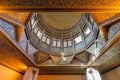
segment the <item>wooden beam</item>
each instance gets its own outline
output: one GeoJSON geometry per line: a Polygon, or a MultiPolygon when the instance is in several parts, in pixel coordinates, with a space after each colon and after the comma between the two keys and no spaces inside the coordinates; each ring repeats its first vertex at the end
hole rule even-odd
{"type": "Polygon", "coordinates": [[[17,11],[20,12],[18,11],[22,12],[20,11],[25,12],[74,12],[72,11],[81,12],[120,12],[120,6],[29,6],[25,5],[27,6],[0,6],[0,12],[8,11],[6,12],[11,11],[9,12],[15,11],[17,11]]]}

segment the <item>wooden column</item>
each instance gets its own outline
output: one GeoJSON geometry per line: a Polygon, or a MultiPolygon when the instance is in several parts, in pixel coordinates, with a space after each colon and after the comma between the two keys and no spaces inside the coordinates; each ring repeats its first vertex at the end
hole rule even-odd
{"type": "Polygon", "coordinates": [[[30,67],[26,70],[26,71],[24,75],[23,80],[37,80],[39,69],[38,68],[30,67]]]}

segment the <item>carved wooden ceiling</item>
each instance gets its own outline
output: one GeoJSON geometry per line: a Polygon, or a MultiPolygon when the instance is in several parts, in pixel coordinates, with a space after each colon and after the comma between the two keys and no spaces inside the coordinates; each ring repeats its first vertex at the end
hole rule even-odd
{"type": "Polygon", "coordinates": [[[24,24],[29,16],[30,14],[30,12],[11,12],[5,11],[0,13],[1,14],[7,15],[7,16],[12,18],[24,24]]]}
{"type": "Polygon", "coordinates": [[[65,10],[70,11],[68,10],[84,11],[92,11],[92,10],[96,11],[100,10],[102,11],[106,10],[107,11],[112,10],[119,11],[120,7],[119,8],[120,4],[120,1],[118,0],[108,0],[110,1],[102,0],[56,0],[58,1],[54,0],[31,0],[33,1],[29,0],[19,0],[21,1],[15,0],[2,0],[0,4],[1,7],[0,8],[2,10],[8,9],[11,10],[22,10],[22,11],[26,10],[30,10],[37,11],[35,10],[42,11],[40,10],[44,11],[49,10],[47,11],[54,10],[62,10],[62,8],[65,12],[65,10]]]}
{"type": "MultiPolygon", "coordinates": [[[[60,17],[61,16],[56,13],[61,13],[62,16],[63,13],[61,12],[51,12],[53,13],[49,12],[46,12],[42,14],[46,15],[44,16],[46,21],[48,22],[48,24],[54,21],[57,22],[53,24],[49,24],[52,25],[53,28],[59,29],[63,30],[61,29],[66,29],[70,28],[74,26],[80,18],[81,15],[80,14],[82,13],[78,12],[71,12],[73,13],[64,12],[64,14],[68,15],[66,17],[66,19],[65,16],[63,16],[64,18],[61,18],[62,21],[61,23],[64,22],[65,23],[60,25],[60,23],[58,20],[55,20],[60,18],[60,17]],[[52,15],[55,15],[51,18],[54,19],[52,21],[50,20],[52,15]],[[63,19],[65,20],[63,21],[62,19],[63,19]],[[66,22],[67,24],[68,25],[65,24],[66,22]],[[76,18],[75,16],[76,13],[76,18]],[[73,26],[69,26],[72,25],[73,25],[73,26]],[[72,15],[73,17],[71,17],[72,15]],[[74,13],[74,16],[73,15],[74,13]]],[[[31,12],[13,12],[4,11],[0,12],[0,14],[3,14],[8,16],[12,18],[17,21],[21,22],[21,23],[25,24],[25,23],[29,17],[31,12]]],[[[110,18],[116,15],[116,14],[120,14],[118,13],[113,13],[107,12],[104,12],[100,13],[91,13],[97,24],[99,24],[105,20],[110,18]]]]}
{"type": "Polygon", "coordinates": [[[19,6],[17,5],[22,6],[80,6],[78,5],[83,6],[89,6],[94,5],[95,7],[95,5],[99,6],[100,5],[105,6],[103,5],[112,6],[116,6],[120,4],[119,0],[108,0],[110,1],[102,0],[94,0],[94,3],[93,0],[85,1],[87,0],[56,0],[58,1],[54,0],[39,0],[33,1],[29,0],[25,1],[24,0],[18,1],[19,0],[12,1],[14,0],[5,1],[7,0],[2,0],[1,4],[0,5],[2,6],[6,5],[11,6],[19,6]],[[115,3],[118,2],[117,4],[115,3]]]}
{"type": "Polygon", "coordinates": [[[2,34],[1,29],[0,27],[0,64],[1,64],[10,68],[14,70],[23,74],[26,70],[27,70],[28,66],[34,66],[34,64],[29,61],[15,46],[11,43],[10,42],[5,36],[5,35],[2,34]]]}
{"type": "Polygon", "coordinates": [[[104,12],[102,13],[91,13],[94,18],[98,24],[99,24],[105,20],[106,20],[116,15],[117,14],[119,13],[110,13],[104,12]]]}
{"type": "Polygon", "coordinates": [[[2,0],[0,4],[0,12],[6,13],[12,17],[24,23],[25,23],[25,22],[27,18],[30,13],[30,12],[35,11],[35,12],[42,11],[48,12],[49,10],[49,12],[58,11],[67,12],[65,11],[70,11],[75,12],[73,11],[86,12],[103,12],[101,13],[92,13],[97,23],[100,23],[105,20],[113,16],[119,12],[120,12],[120,1],[118,0],[108,0],[110,1],[102,0],[56,0],[58,1],[54,0],[32,0],[34,1],[29,0],[25,1],[23,0],[17,1],[19,0],[11,0],[5,1],[7,0],[2,0]],[[14,11],[20,11],[18,12],[13,12],[14,11]],[[10,12],[11,10],[12,12],[10,12]],[[23,12],[20,12],[21,11],[23,12]]]}

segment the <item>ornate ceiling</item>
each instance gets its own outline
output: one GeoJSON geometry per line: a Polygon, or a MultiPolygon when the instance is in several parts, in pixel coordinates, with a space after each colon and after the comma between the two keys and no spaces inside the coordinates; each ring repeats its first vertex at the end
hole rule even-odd
{"type": "Polygon", "coordinates": [[[72,13],[68,12],[44,12],[46,13],[41,13],[43,17],[43,19],[46,23],[47,24],[51,27],[55,29],[62,30],[70,29],[75,26],[80,19],[82,13],[78,12],[70,12],[72,13]]]}
{"type": "MultiPolygon", "coordinates": [[[[0,42],[1,40],[0,47],[0,52],[2,52],[0,56],[2,60],[0,62],[1,63],[8,66],[17,71],[24,73],[24,70],[21,70],[21,67],[19,65],[23,65],[23,67],[25,63],[26,64],[29,66],[32,66],[31,62],[24,56],[22,54],[18,49],[19,48],[17,48],[12,44],[11,43],[8,39],[4,38],[3,34],[1,32],[0,36],[1,34],[0,40],[1,38],[0,42]],[[18,62],[15,64],[19,64],[18,65],[14,65],[14,62],[18,62]],[[4,51],[5,50],[7,51],[4,51]],[[17,53],[19,54],[16,54],[17,53]],[[7,55],[4,55],[5,54],[7,55]]],[[[115,40],[111,43],[110,44],[108,48],[106,48],[108,45],[105,46],[104,51],[105,51],[107,52],[99,57],[101,58],[98,58],[96,62],[90,66],[97,66],[95,65],[94,64],[98,64],[98,69],[101,71],[105,71],[112,68],[113,66],[118,65],[120,60],[119,57],[120,56],[119,53],[120,48],[119,43],[120,45],[120,38],[116,43],[115,40]],[[115,53],[114,55],[110,56],[111,52],[113,53],[111,54],[115,53]],[[105,61],[103,62],[98,62],[100,61],[105,61]],[[113,44],[114,43],[115,43],[114,46],[113,44]],[[113,45],[113,47],[111,47],[112,45],[113,45]]],[[[40,72],[39,74],[64,74],[62,73],[66,74],[70,73],[71,74],[84,74],[85,72],[85,67],[73,66],[61,66],[63,67],[56,65],[58,66],[42,66],[37,65],[38,68],[39,66],[40,72]],[[54,67],[54,71],[53,69],[54,67]]],[[[40,59],[38,57],[38,60],[42,63],[43,61],[43,65],[46,64],[50,63],[51,65],[51,63],[58,64],[60,60],[60,64],[62,64],[62,62],[61,57],[53,55],[51,55],[49,56],[43,53],[42,52],[42,56],[45,56],[40,59]]],[[[77,54],[79,55],[75,55],[73,59],[73,56],[67,56],[67,58],[65,58],[69,61],[68,62],[66,61],[67,64],[72,63],[70,64],[77,65],[73,63],[79,63],[80,60],[81,62],[81,57],[82,55],[77,54]]],[[[102,40],[100,40],[100,42],[95,42],[98,44],[102,42],[102,40]]],[[[116,30],[113,29],[114,35],[116,30]]],[[[120,31],[117,37],[119,38],[120,36],[119,37],[120,31]]],[[[95,49],[94,47],[93,45],[93,49],[95,49]]],[[[90,52],[92,51],[90,48],[90,52]]],[[[98,48],[100,47],[99,45],[98,48]]],[[[116,27],[115,29],[117,29],[116,27]]],[[[97,40],[99,41],[99,39],[97,40]]],[[[81,54],[83,53],[79,53],[81,54]]],[[[39,57],[41,57],[40,55],[39,57]]],[[[82,61],[84,61],[83,59],[82,61]]],[[[102,45],[103,47],[103,44],[102,45]]],[[[41,56],[41,53],[40,54],[41,56]]]]}
{"type": "Polygon", "coordinates": [[[100,23],[105,20],[115,15],[116,14],[118,14],[115,12],[120,12],[120,1],[118,0],[108,0],[110,1],[102,0],[56,0],[58,1],[54,0],[38,0],[34,1],[34,0],[33,1],[29,0],[25,1],[23,0],[17,1],[19,0],[2,0],[0,4],[0,12],[2,12],[6,13],[7,10],[7,14],[20,21],[24,23],[26,20],[29,14],[29,10],[30,12],[33,11],[37,12],[40,11],[46,11],[44,12],[50,11],[50,12],[57,11],[61,11],[63,12],[70,11],[74,12],[72,11],[89,12],[103,12],[101,13],[92,13],[97,23],[100,23]],[[13,12],[14,11],[23,11],[21,12],[13,12]],[[12,12],[10,12],[11,10],[12,12]],[[22,19],[21,17],[22,15],[22,19]]]}
{"type": "Polygon", "coordinates": [[[0,14],[4,14],[18,21],[23,23],[24,24],[25,23],[27,19],[30,14],[30,12],[8,12],[4,11],[6,12],[1,12],[0,14]]]}
{"type": "MultiPolygon", "coordinates": [[[[17,20],[23,23],[25,23],[30,13],[25,11],[74,11],[89,12],[106,12],[104,13],[91,13],[98,24],[99,24],[105,20],[110,18],[116,15],[117,13],[115,12],[120,12],[120,1],[118,0],[108,0],[110,1],[104,0],[35,0],[37,1],[33,0],[2,0],[0,4],[0,9],[3,13],[8,15],[17,20]],[[13,11],[23,11],[25,12],[4,12],[4,10],[13,11]],[[110,13],[113,12],[115,13],[110,13]]],[[[5,41],[3,37],[0,38],[4,40],[3,42],[1,39],[0,48],[0,52],[3,52],[0,56],[2,60],[0,62],[1,63],[10,67],[17,71],[24,73],[19,66],[15,65],[14,66],[14,61],[18,63],[15,64],[21,64],[19,65],[28,64],[28,66],[32,66],[31,65],[30,61],[26,60],[27,58],[24,56],[20,54],[22,54],[15,46],[11,45],[10,46],[10,42],[8,42],[6,38],[5,41]],[[14,50],[13,52],[9,51],[9,48],[15,49],[14,50]],[[7,47],[4,43],[6,40],[6,44],[8,44],[8,46],[7,47]],[[7,58],[11,58],[11,62],[9,59],[7,58]],[[6,54],[8,55],[4,55],[4,53],[6,54]],[[2,50],[5,49],[6,51],[2,50]],[[25,57],[24,58],[24,59],[21,58],[25,57]],[[19,54],[14,54],[17,53],[19,54]],[[16,51],[17,50],[19,51],[16,51]],[[20,55],[22,56],[19,56],[20,55]]],[[[83,68],[79,72],[80,68],[81,67],[74,67],[68,68],[70,67],[65,67],[59,68],[57,65],[55,68],[48,66],[46,67],[43,66],[42,68],[40,67],[41,72],[44,74],[46,70],[46,73],[50,73],[51,72],[56,73],[55,72],[60,71],[61,74],[63,70],[64,73],[68,72],[75,73],[83,73],[84,71],[82,72],[83,68]],[[55,69],[54,70],[53,72],[53,68],[55,69]]],[[[52,17],[47,15],[50,13],[46,13],[48,14],[45,14],[46,22],[54,28],[63,30],[64,29],[68,29],[74,26],[70,26],[68,25],[73,25],[78,21],[77,17],[78,18],[76,14],[76,19],[70,20],[66,19],[70,17],[68,17],[65,19],[64,20],[69,21],[67,22],[70,24],[64,25],[59,25],[59,23],[51,24],[49,23],[54,22],[48,19],[53,18],[56,16],[52,17]],[[64,28],[62,27],[60,26],[64,26],[64,28]],[[71,23],[68,22],[73,22],[71,23]],[[74,22],[73,20],[75,20],[74,22]]],[[[99,65],[99,70],[104,71],[106,71],[109,67],[109,70],[111,65],[111,69],[114,65],[118,65],[120,60],[119,57],[120,56],[118,52],[117,54],[112,57],[108,56],[110,57],[109,60],[104,62],[100,64],[99,65]]],[[[51,62],[57,64],[61,59],[61,57],[51,55],[49,57],[50,60],[48,62],[51,62]],[[55,56],[56,57],[58,58],[56,60],[55,56]],[[55,61],[50,61],[53,60],[55,61]]],[[[77,60],[76,58],[71,61],[71,64],[75,62],[77,62],[77,60]]],[[[103,57],[104,57],[106,58],[107,57],[103,55],[103,57]]],[[[44,58],[47,59],[48,59],[48,57],[44,58]]],[[[113,53],[115,52],[117,51],[113,51],[113,53]]],[[[59,18],[63,19],[62,17],[59,18]]],[[[54,19],[53,19],[54,21],[56,20],[54,19]]],[[[47,62],[47,61],[45,62],[46,64],[47,62]]],[[[67,13],[66,15],[68,16],[67,13]]],[[[98,62],[99,63],[99,59],[98,62]]],[[[80,18],[80,15],[79,16],[80,18]]],[[[119,48],[119,45],[118,46],[119,48]]],[[[111,53],[111,50],[110,51],[111,53]]],[[[96,62],[97,64],[97,61],[96,62]]]]}
{"type": "Polygon", "coordinates": [[[98,24],[99,24],[105,20],[106,20],[116,15],[117,14],[119,13],[110,13],[104,12],[102,13],[91,13],[94,18],[98,24]]]}
{"type": "Polygon", "coordinates": [[[33,63],[30,62],[21,52],[21,51],[16,48],[15,45],[11,44],[9,40],[5,38],[7,37],[6,36],[2,34],[1,29],[0,27],[0,64],[2,64],[12,69],[21,73],[24,73],[28,66],[34,66],[33,63]]]}
{"type": "Polygon", "coordinates": [[[120,4],[119,0],[108,0],[110,1],[102,0],[56,0],[58,1],[54,0],[38,0],[34,1],[28,0],[27,1],[21,0],[20,1],[16,0],[12,1],[14,0],[5,1],[7,0],[2,0],[1,4],[0,5],[3,6],[7,6],[5,5],[10,6],[47,6],[51,7],[58,6],[65,6],[63,7],[68,6],[72,6],[70,7],[75,6],[119,6],[120,4]]]}
{"type": "Polygon", "coordinates": [[[120,12],[120,1],[118,0],[108,0],[110,1],[102,0],[19,0],[21,1],[15,0],[2,0],[0,4],[0,9],[3,10],[8,10],[13,11],[11,10],[20,11],[75,11],[90,12],[111,12],[109,11],[116,12],[120,12]]]}

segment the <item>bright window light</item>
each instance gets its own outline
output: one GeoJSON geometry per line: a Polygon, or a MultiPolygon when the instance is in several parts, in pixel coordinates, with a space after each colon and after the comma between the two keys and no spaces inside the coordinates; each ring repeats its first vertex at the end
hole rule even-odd
{"type": "Polygon", "coordinates": [[[34,29],[34,33],[37,33],[38,28],[37,27],[34,29]]]}
{"type": "Polygon", "coordinates": [[[32,30],[35,26],[36,25],[32,25],[32,30]]]}
{"type": "Polygon", "coordinates": [[[42,41],[45,42],[46,40],[46,36],[43,36],[42,41]]]}
{"type": "Polygon", "coordinates": [[[90,32],[90,28],[89,30],[88,26],[84,32],[85,36],[87,36],[90,32]]]}
{"type": "Polygon", "coordinates": [[[32,18],[31,23],[33,26],[34,22],[34,18],[32,18]]]}
{"type": "Polygon", "coordinates": [[[53,46],[56,46],[56,41],[53,41],[53,46]]]}
{"type": "Polygon", "coordinates": [[[39,30],[37,34],[37,35],[40,40],[42,36],[42,34],[39,30]]]}
{"type": "Polygon", "coordinates": [[[60,47],[61,45],[59,40],[57,43],[57,47],[60,47]]]}
{"type": "Polygon", "coordinates": [[[67,43],[68,42],[64,41],[64,47],[67,47],[67,43]]]}
{"type": "Polygon", "coordinates": [[[81,36],[77,36],[79,37],[75,38],[75,42],[78,43],[82,41],[82,40],[81,36]]]}
{"type": "Polygon", "coordinates": [[[51,39],[47,38],[46,43],[49,44],[50,44],[50,40],[51,39]]]}

